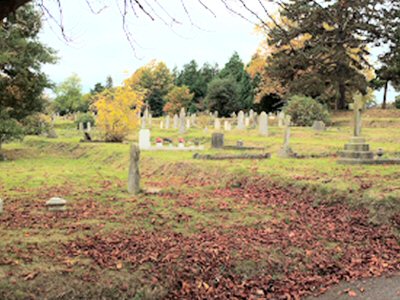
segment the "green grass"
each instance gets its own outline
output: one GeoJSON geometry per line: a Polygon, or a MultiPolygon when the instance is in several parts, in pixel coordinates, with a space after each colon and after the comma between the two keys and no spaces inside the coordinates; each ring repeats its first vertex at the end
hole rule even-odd
{"type": "MultiPolygon", "coordinates": [[[[60,273],[67,271],[63,261],[54,257],[46,258],[47,253],[58,252],[61,244],[95,233],[108,234],[117,231],[126,231],[135,228],[147,231],[169,230],[190,236],[205,228],[216,228],[229,231],[235,226],[256,227],[261,223],[276,218],[291,221],[283,214],[278,214],[273,209],[255,204],[238,203],[229,198],[215,201],[212,190],[244,177],[268,177],[272,183],[304,189],[316,194],[316,205],[321,201],[345,201],[355,206],[363,205],[371,210],[372,219],[378,222],[387,221],[390,216],[400,210],[400,171],[398,166],[345,166],[337,164],[334,155],[349,139],[351,129],[347,127],[334,128],[320,134],[306,128],[293,128],[291,146],[296,153],[307,155],[324,153],[330,157],[314,159],[280,159],[275,155],[282,143],[283,129],[275,127],[270,128],[270,137],[261,137],[256,130],[249,130],[244,133],[235,130],[225,134],[225,143],[233,145],[239,140],[243,140],[246,146],[262,146],[273,155],[272,159],[256,161],[195,161],[191,152],[142,151],[141,158],[142,186],[161,186],[162,195],[144,195],[133,197],[126,193],[127,172],[129,161],[129,144],[79,143],[81,137],[70,122],[56,123],[58,139],[47,139],[43,137],[26,137],[23,142],[5,145],[5,153],[12,160],[0,163],[0,197],[5,200],[5,218],[11,210],[15,216],[15,227],[0,225],[0,258],[15,261],[0,266],[0,292],[17,280],[15,295],[3,294],[13,299],[25,299],[33,289],[32,281],[20,282],[23,277],[32,272],[40,272],[36,284],[54,276],[55,286],[72,300],[84,290],[66,290],[62,288],[60,273]],[[71,213],[77,211],[78,215],[57,219],[45,212],[44,203],[53,195],[68,198],[71,213]],[[92,202],[96,209],[83,207],[92,202]],[[204,184],[190,184],[190,181],[199,182],[205,180],[204,184]]],[[[163,297],[166,287],[160,285],[158,291],[143,285],[140,270],[131,273],[125,268],[118,273],[106,274],[92,291],[109,278],[117,278],[117,283],[126,284],[130,279],[132,293],[137,299],[163,297]]],[[[384,148],[389,158],[400,154],[400,130],[393,128],[366,128],[364,134],[373,149],[384,148]]],[[[250,260],[239,260],[235,270],[247,277],[255,276],[264,270],[264,265],[250,260]]],[[[187,143],[197,140],[209,147],[212,131],[191,128],[185,136],[187,143]]],[[[67,276],[71,282],[80,281],[86,267],[94,268],[89,261],[78,260],[72,274],[67,276]]],[[[176,130],[162,131],[154,127],[152,131],[152,141],[159,137],[176,139],[180,136],[176,130]]],[[[106,288],[93,295],[101,297],[101,293],[121,295],[114,290],[115,286],[106,284],[106,288]]],[[[273,252],[264,254],[276,260],[278,270],[282,255],[273,252]]],[[[333,242],[325,241],[327,249],[337,246],[333,242]]],[[[205,153],[218,153],[222,151],[207,149],[205,153]]],[[[100,139],[100,134],[94,131],[93,136],[100,139]]],[[[136,138],[132,135],[128,139],[133,142],[136,138]]],[[[237,153],[241,151],[227,151],[237,153]]]]}

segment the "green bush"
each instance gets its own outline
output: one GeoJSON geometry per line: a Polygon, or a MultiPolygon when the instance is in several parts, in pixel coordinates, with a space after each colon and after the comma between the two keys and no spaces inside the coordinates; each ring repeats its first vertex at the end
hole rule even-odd
{"type": "Polygon", "coordinates": [[[396,96],[394,106],[398,109],[400,109],[400,96],[396,96]]]}
{"type": "Polygon", "coordinates": [[[87,123],[91,122],[90,123],[92,127],[93,126],[95,125],[95,120],[92,114],[86,113],[82,114],[79,114],[75,123],[78,129],[79,125],[79,123],[83,123],[84,129],[87,129],[87,123]]]}
{"type": "Polygon", "coordinates": [[[20,123],[16,120],[12,118],[10,118],[8,114],[4,111],[2,113],[0,110],[0,152],[2,144],[10,141],[23,138],[24,131],[23,128],[20,123]]]}
{"type": "Polygon", "coordinates": [[[21,123],[24,127],[25,134],[30,135],[39,135],[48,132],[51,127],[51,118],[48,116],[44,114],[40,113],[36,113],[36,114],[31,115],[22,120],[21,123]]]}
{"type": "Polygon", "coordinates": [[[287,114],[291,116],[293,124],[296,126],[312,126],[314,121],[322,121],[326,124],[330,123],[330,115],[326,107],[321,104],[315,100],[309,97],[297,95],[290,98],[284,109],[285,114],[287,114]]]}

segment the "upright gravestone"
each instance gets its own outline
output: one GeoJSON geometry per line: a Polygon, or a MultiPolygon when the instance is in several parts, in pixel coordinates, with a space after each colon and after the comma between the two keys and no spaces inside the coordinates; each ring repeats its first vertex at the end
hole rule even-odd
{"type": "Polygon", "coordinates": [[[151,144],[150,140],[151,134],[149,129],[141,129],[139,132],[139,148],[142,150],[146,149],[150,149],[151,148],[151,144]]]}
{"type": "Polygon", "coordinates": [[[223,148],[224,144],[224,134],[220,133],[213,133],[212,136],[212,148],[219,149],[223,148]]]}
{"type": "Polygon", "coordinates": [[[130,152],[130,163],[128,175],[128,193],[137,195],[136,194],[140,193],[140,173],[139,169],[140,151],[139,147],[135,144],[132,144],[130,152]]]}
{"type": "Polygon", "coordinates": [[[312,129],[315,131],[324,131],[326,130],[326,126],[324,122],[322,121],[314,121],[313,124],[312,129]]]}
{"type": "Polygon", "coordinates": [[[160,120],[160,129],[163,130],[164,128],[164,121],[162,120],[160,120]]]}
{"type": "Polygon", "coordinates": [[[289,116],[285,116],[284,124],[285,128],[284,135],[284,143],[280,151],[278,152],[278,156],[284,158],[288,158],[294,156],[294,153],[290,147],[290,133],[291,117],[289,116]]]}
{"type": "Polygon", "coordinates": [[[185,110],[183,107],[180,112],[179,123],[179,133],[182,134],[186,133],[186,115],[185,110]]]}
{"type": "Polygon", "coordinates": [[[250,117],[245,117],[245,126],[247,129],[250,125],[250,117]]]}
{"type": "Polygon", "coordinates": [[[191,122],[190,118],[187,118],[186,121],[186,128],[189,129],[191,128],[191,122]]]}
{"type": "Polygon", "coordinates": [[[237,118],[238,120],[237,129],[242,130],[246,129],[245,128],[244,112],[242,111],[241,110],[238,114],[238,118],[237,118]]]}
{"type": "Polygon", "coordinates": [[[87,122],[87,127],[86,128],[89,133],[91,130],[91,122],[87,122]]]}
{"type": "Polygon", "coordinates": [[[179,127],[179,118],[177,114],[175,114],[173,120],[173,125],[174,129],[178,129],[179,127]]]}
{"type": "Polygon", "coordinates": [[[268,115],[264,112],[262,112],[259,118],[259,131],[261,135],[267,136],[268,134],[268,115]]]}
{"type": "Polygon", "coordinates": [[[224,123],[224,130],[227,131],[231,131],[231,123],[229,121],[225,120],[224,123]]]}
{"type": "Polygon", "coordinates": [[[281,127],[285,126],[285,113],[281,111],[281,112],[278,113],[278,126],[281,127]]]}
{"type": "Polygon", "coordinates": [[[3,212],[3,201],[0,197],[0,214],[4,213],[3,212]]]}
{"type": "Polygon", "coordinates": [[[221,124],[220,119],[216,118],[214,120],[214,129],[216,130],[220,130],[221,128],[221,124]]]}
{"type": "Polygon", "coordinates": [[[84,126],[83,122],[79,122],[79,131],[83,131],[84,130],[84,126]]]}
{"type": "Polygon", "coordinates": [[[170,117],[168,114],[165,119],[165,129],[167,129],[167,131],[170,127],[170,117]]]}
{"type": "Polygon", "coordinates": [[[197,118],[196,114],[191,114],[190,118],[192,126],[196,126],[196,116],[197,118]]]}

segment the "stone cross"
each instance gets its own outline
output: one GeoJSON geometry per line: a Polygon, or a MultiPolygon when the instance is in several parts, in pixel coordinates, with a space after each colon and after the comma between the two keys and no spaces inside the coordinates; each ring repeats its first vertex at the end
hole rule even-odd
{"type": "Polygon", "coordinates": [[[268,115],[264,112],[262,112],[259,118],[259,131],[261,135],[267,136],[268,134],[268,115]]]}
{"type": "Polygon", "coordinates": [[[140,193],[140,173],[139,169],[140,151],[139,147],[135,144],[132,144],[130,152],[130,163],[128,177],[128,193],[136,195],[140,193]]]}
{"type": "Polygon", "coordinates": [[[362,122],[362,113],[364,106],[361,100],[355,100],[354,105],[354,135],[355,137],[359,137],[361,136],[362,122]]]}
{"type": "Polygon", "coordinates": [[[186,131],[186,117],[185,108],[182,108],[180,112],[179,123],[179,132],[180,134],[184,134],[186,131]]]}
{"type": "Polygon", "coordinates": [[[245,128],[244,119],[244,112],[242,111],[241,110],[238,114],[238,122],[237,129],[242,130],[246,129],[245,128]]]}

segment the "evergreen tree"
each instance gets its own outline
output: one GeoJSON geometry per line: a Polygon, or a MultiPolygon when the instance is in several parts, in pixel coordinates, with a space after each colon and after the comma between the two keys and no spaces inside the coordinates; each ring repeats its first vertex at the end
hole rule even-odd
{"type": "Polygon", "coordinates": [[[230,59],[219,73],[219,78],[232,78],[237,86],[238,96],[238,100],[239,104],[238,109],[248,109],[252,108],[253,103],[254,99],[254,90],[251,79],[249,75],[245,70],[245,66],[237,52],[235,52],[230,59]]]}
{"type": "MultiPolygon", "coordinates": [[[[0,123],[4,122],[8,124],[18,124],[19,121],[30,115],[43,110],[47,102],[43,96],[43,89],[52,87],[47,77],[41,70],[41,66],[46,63],[55,63],[54,51],[40,43],[38,36],[41,25],[40,14],[34,10],[32,5],[27,5],[17,10],[15,14],[8,17],[0,22],[0,123]]],[[[0,129],[0,143],[12,138],[13,134],[21,131],[8,129],[6,134],[0,129]],[[4,138],[7,134],[8,138],[4,138]]],[[[8,128],[0,124],[0,128],[8,128]]]]}
{"type": "Polygon", "coordinates": [[[219,116],[226,117],[230,116],[230,114],[240,109],[241,105],[240,100],[240,95],[238,89],[238,85],[234,78],[230,76],[226,78],[220,78],[216,77],[208,86],[208,93],[205,101],[209,110],[218,112],[219,116]]]}
{"type": "Polygon", "coordinates": [[[284,26],[276,26],[269,31],[269,43],[277,48],[268,67],[268,72],[271,77],[277,80],[293,94],[303,94],[326,102],[330,101],[336,109],[345,109],[346,101],[352,98],[352,94],[357,91],[363,94],[367,94],[368,81],[364,73],[369,66],[368,59],[369,53],[367,45],[378,40],[381,33],[380,22],[382,18],[382,5],[385,0],[357,0],[349,1],[343,0],[325,1],[321,5],[319,1],[307,0],[289,0],[283,2],[281,6],[281,18],[290,21],[284,26]]]}

